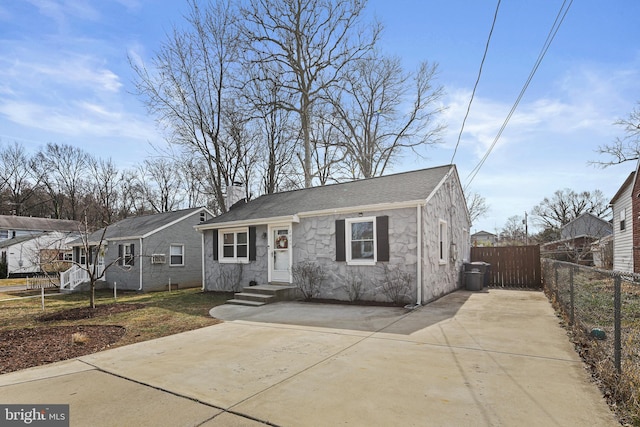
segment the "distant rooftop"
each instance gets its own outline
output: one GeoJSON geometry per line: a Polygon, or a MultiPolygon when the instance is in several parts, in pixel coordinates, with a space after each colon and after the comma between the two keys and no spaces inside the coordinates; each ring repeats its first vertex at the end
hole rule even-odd
{"type": "Polygon", "coordinates": [[[33,231],[45,232],[49,231],[78,232],[81,225],[79,221],[66,220],[46,218],[6,215],[0,215],[0,230],[33,231]]]}

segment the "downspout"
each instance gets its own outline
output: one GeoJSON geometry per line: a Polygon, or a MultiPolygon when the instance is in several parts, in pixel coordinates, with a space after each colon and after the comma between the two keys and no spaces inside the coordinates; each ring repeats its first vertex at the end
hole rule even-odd
{"type": "Polygon", "coordinates": [[[202,290],[204,293],[205,289],[205,248],[204,237],[205,233],[202,231],[200,231],[201,235],[201,258],[202,278],[202,290]]]}
{"type": "Polygon", "coordinates": [[[141,236],[139,240],[140,242],[140,254],[139,271],[140,269],[139,276],[139,283],[140,283],[138,291],[142,292],[143,288],[143,256],[142,258],[143,250],[143,240],[141,236]]]}
{"type": "Polygon", "coordinates": [[[417,299],[416,304],[417,306],[421,305],[422,297],[422,213],[421,206],[419,203],[416,207],[417,227],[417,271],[416,275],[417,285],[417,299]]]}

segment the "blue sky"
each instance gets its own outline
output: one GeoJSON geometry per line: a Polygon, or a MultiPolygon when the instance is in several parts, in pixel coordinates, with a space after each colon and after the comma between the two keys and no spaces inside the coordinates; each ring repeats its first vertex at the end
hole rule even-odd
{"type": "MultiPolygon", "coordinates": [[[[126,56],[131,53],[149,61],[174,23],[180,25],[187,3],[177,0],[17,0],[0,3],[0,142],[5,144],[17,141],[33,152],[49,142],[77,145],[103,158],[111,157],[121,168],[135,165],[151,153],[150,143],[163,144],[163,137],[132,91],[133,75],[126,56]]],[[[612,122],[627,115],[640,100],[640,3],[636,0],[615,1],[575,0],[512,119],[483,166],[468,188],[484,196],[491,210],[473,226],[473,231],[483,230],[494,232],[512,215],[522,215],[556,190],[568,187],[577,191],[600,189],[610,199],[636,165],[624,164],[600,170],[587,162],[602,159],[594,150],[623,134],[612,122]]],[[[406,68],[413,69],[423,60],[439,63],[438,81],[448,93],[443,101],[448,108],[442,118],[448,125],[442,144],[425,150],[423,159],[409,153],[394,166],[394,172],[446,164],[450,162],[481,60],[496,5],[494,0],[409,1],[369,0],[368,13],[383,23],[382,50],[401,57],[406,68]]],[[[463,185],[493,140],[527,79],[563,1],[559,0],[511,0],[501,4],[485,66],[455,160],[463,185]]]]}

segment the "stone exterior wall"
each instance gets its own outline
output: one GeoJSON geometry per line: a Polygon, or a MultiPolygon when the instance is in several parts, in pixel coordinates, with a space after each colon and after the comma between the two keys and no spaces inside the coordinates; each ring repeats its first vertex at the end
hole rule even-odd
{"type": "Polygon", "coordinates": [[[257,284],[267,284],[268,280],[268,248],[267,225],[260,225],[256,227],[256,261],[252,261],[247,264],[229,264],[221,263],[213,260],[213,233],[217,233],[219,230],[206,230],[203,232],[204,242],[205,264],[204,278],[205,282],[205,289],[211,291],[240,291],[244,287],[248,286],[253,282],[257,284]]]}
{"type": "Polygon", "coordinates": [[[412,279],[409,288],[406,292],[406,302],[412,301],[416,293],[416,275],[417,267],[416,208],[404,208],[400,209],[368,212],[363,210],[362,217],[389,216],[389,224],[390,262],[379,262],[371,266],[361,266],[349,265],[345,262],[336,262],[336,250],[335,221],[341,219],[358,218],[360,213],[306,218],[302,218],[299,224],[293,225],[293,262],[312,261],[324,266],[326,278],[318,298],[349,300],[349,289],[355,281],[360,281],[362,285],[360,299],[371,301],[388,301],[381,289],[385,274],[385,266],[392,271],[398,269],[411,275],[412,279]]]}
{"type": "Polygon", "coordinates": [[[423,209],[423,223],[422,232],[423,236],[422,303],[429,302],[455,290],[462,286],[461,276],[463,263],[470,259],[470,237],[469,233],[470,225],[463,194],[456,176],[451,176],[436,192],[429,202],[423,209]],[[439,229],[441,221],[446,222],[447,240],[445,262],[440,261],[439,229]]]}

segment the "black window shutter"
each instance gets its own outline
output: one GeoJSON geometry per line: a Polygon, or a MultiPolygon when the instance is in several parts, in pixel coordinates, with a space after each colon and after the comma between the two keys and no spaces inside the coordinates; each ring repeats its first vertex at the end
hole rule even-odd
{"type": "Polygon", "coordinates": [[[130,264],[132,267],[135,263],[135,253],[134,249],[135,245],[133,244],[131,244],[131,250],[130,248],[131,254],[131,259],[130,264]]]}
{"type": "Polygon", "coordinates": [[[218,230],[214,229],[213,231],[212,229],[213,253],[213,260],[217,261],[219,259],[218,250],[218,230]]]}
{"type": "Polygon", "coordinates": [[[345,238],[345,220],[335,220],[336,244],[336,261],[346,261],[345,238]]]}
{"type": "Polygon", "coordinates": [[[73,256],[73,260],[78,263],[80,262],[80,247],[74,247],[73,252],[74,252],[73,256]]]}
{"type": "Polygon", "coordinates": [[[249,260],[251,261],[255,261],[256,259],[256,228],[254,225],[253,227],[249,227],[249,236],[248,234],[249,242],[249,260]]]}
{"type": "Polygon", "coordinates": [[[389,261],[390,254],[389,245],[388,230],[389,216],[377,216],[376,219],[376,233],[377,241],[376,245],[377,253],[377,261],[389,261]]]}
{"type": "Polygon", "coordinates": [[[118,247],[118,255],[119,259],[118,264],[122,266],[126,264],[125,263],[123,257],[124,253],[122,244],[119,244],[118,247]]]}
{"type": "Polygon", "coordinates": [[[93,251],[94,247],[93,246],[89,246],[89,250],[87,254],[88,264],[89,265],[93,265],[93,251]]]}

